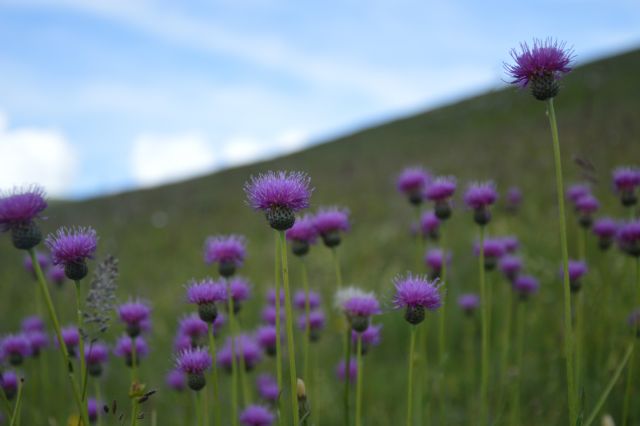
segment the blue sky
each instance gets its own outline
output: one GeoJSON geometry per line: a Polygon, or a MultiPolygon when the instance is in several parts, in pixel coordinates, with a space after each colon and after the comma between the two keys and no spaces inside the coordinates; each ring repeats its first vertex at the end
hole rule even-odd
{"type": "Polygon", "coordinates": [[[237,1],[88,0],[0,0],[0,159],[0,188],[31,182],[43,183],[54,196],[77,198],[160,184],[295,150],[366,125],[503,85],[503,64],[511,47],[534,37],[554,36],[574,46],[579,62],[640,46],[640,1],[591,1],[587,0],[519,2],[513,1],[333,1],[314,2],[258,0],[237,1]]]}

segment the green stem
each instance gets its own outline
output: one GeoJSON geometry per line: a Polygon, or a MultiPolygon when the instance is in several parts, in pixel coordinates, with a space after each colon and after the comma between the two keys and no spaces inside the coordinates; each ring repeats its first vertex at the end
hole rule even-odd
{"type": "MultiPolygon", "coordinates": [[[[238,368],[236,359],[235,336],[235,332],[234,328],[235,322],[234,304],[229,283],[227,281],[227,299],[230,330],[231,359],[232,361],[231,367],[232,371],[231,384],[231,401],[232,410],[231,417],[233,426],[237,426],[238,406],[238,374],[237,370],[238,368]]],[[[276,301],[278,301],[278,297],[276,297],[276,301]]]]}
{"type": "Polygon", "coordinates": [[[345,381],[343,399],[344,397],[344,410],[345,426],[350,426],[350,374],[351,352],[351,329],[347,328],[346,334],[345,355],[345,381]]]}
{"type": "Polygon", "coordinates": [[[303,342],[303,376],[304,380],[309,380],[309,358],[310,336],[310,295],[308,281],[308,277],[305,258],[301,258],[301,265],[303,288],[305,295],[305,338],[303,342]]]}
{"type": "Polygon", "coordinates": [[[513,426],[518,426],[521,424],[520,413],[520,407],[521,403],[520,396],[521,383],[522,381],[524,368],[523,367],[524,333],[524,301],[518,301],[516,311],[516,362],[517,374],[514,385],[514,389],[512,395],[512,407],[510,424],[513,426]]]}
{"type": "Polygon", "coordinates": [[[217,353],[215,340],[214,327],[212,322],[209,326],[209,350],[212,361],[212,371],[211,375],[212,379],[213,399],[214,403],[213,404],[214,409],[215,425],[220,426],[222,425],[221,412],[221,408],[219,398],[219,388],[217,366],[216,360],[217,358],[217,353]]]}
{"type": "MultiPolygon", "coordinates": [[[[281,322],[280,289],[280,246],[279,237],[276,232],[274,242],[275,240],[275,245],[274,249],[275,253],[274,283],[276,318],[275,320],[277,333],[280,337],[281,329],[281,322]]],[[[283,421],[281,415],[282,399],[280,398],[283,389],[282,370],[282,359],[281,338],[276,338],[276,372],[279,395],[277,404],[278,408],[277,412],[279,425],[283,425],[283,421]]]]}
{"type": "Polygon", "coordinates": [[[208,400],[206,392],[198,392],[202,401],[203,422],[203,426],[209,426],[208,405],[208,400]]]}
{"type": "Polygon", "coordinates": [[[507,381],[507,372],[509,368],[509,363],[511,328],[511,324],[514,294],[511,288],[507,287],[507,291],[504,316],[503,321],[503,331],[500,364],[500,368],[502,379],[502,388],[505,388],[507,381]]]}
{"type": "Polygon", "coordinates": [[[357,344],[357,369],[356,392],[356,415],[355,426],[361,426],[361,417],[362,395],[362,377],[363,373],[362,356],[362,338],[360,333],[358,333],[357,344]]]}
{"type": "Polygon", "coordinates": [[[422,270],[423,260],[423,252],[424,248],[423,243],[423,239],[420,226],[421,218],[421,209],[419,205],[415,209],[417,216],[417,231],[415,236],[416,244],[416,251],[415,268],[416,272],[422,270]]]}
{"type": "Polygon", "coordinates": [[[290,290],[289,283],[289,276],[287,256],[287,245],[284,231],[280,231],[280,241],[281,263],[283,279],[283,284],[285,295],[285,316],[287,341],[289,360],[290,386],[292,417],[292,426],[298,425],[298,402],[296,388],[297,390],[297,378],[295,352],[293,321],[293,313],[290,290]]]}
{"type": "Polygon", "coordinates": [[[55,331],[59,349],[63,356],[63,367],[66,372],[71,385],[74,398],[78,410],[84,423],[89,424],[87,408],[82,403],[81,393],[77,383],[74,378],[74,375],[67,348],[62,337],[60,324],[52,301],[44,275],[36,257],[34,249],[30,249],[28,252],[31,258],[35,273],[42,293],[44,297],[48,312],[55,331]]]}
{"type": "Polygon", "coordinates": [[[83,322],[82,318],[80,281],[76,280],[74,284],[76,303],[76,318],[79,335],[79,350],[80,368],[81,394],[81,400],[85,406],[86,404],[86,393],[87,375],[85,353],[83,332],[82,329],[83,322]]]}
{"type": "Polygon", "coordinates": [[[575,372],[573,364],[573,333],[571,321],[571,298],[568,268],[568,249],[563,177],[560,145],[553,101],[553,98],[549,98],[547,105],[547,111],[552,135],[554,160],[555,165],[556,185],[560,231],[561,252],[563,264],[563,283],[564,305],[564,346],[566,366],[567,390],[569,413],[569,426],[575,426],[577,417],[577,401],[574,377],[575,372]]]}
{"type": "Polygon", "coordinates": [[[343,284],[342,277],[341,268],[338,254],[337,247],[333,247],[335,248],[332,248],[333,259],[335,270],[337,289],[339,291],[342,287],[342,282],[343,284]]]}
{"type": "Polygon", "coordinates": [[[19,421],[23,392],[24,383],[21,377],[18,384],[18,390],[16,402],[13,411],[10,422],[10,426],[15,426],[19,425],[19,421]]]}
{"type": "MultiPolygon", "coordinates": [[[[8,417],[11,417],[12,413],[13,410],[9,401],[4,391],[5,390],[0,389],[0,399],[2,400],[3,406],[5,413],[8,417]]],[[[0,370],[0,378],[2,377],[2,373],[0,370]]]]}
{"type": "MultiPolygon", "coordinates": [[[[591,414],[583,425],[588,426],[596,419],[596,417],[602,408],[608,396],[618,380],[625,366],[631,357],[634,349],[634,345],[632,342],[628,347],[622,360],[610,380],[595,406],[591,414]]],[[[626,416],[623,421],[623,424],[626,424],[626,416]]],[[[629,367],[629,372],[631,369],[629,367]]]]}
{"type": "MultiPolygon", "coordinates": [[[[198,426],[202,426],[202,420],[201,405],[198,400],[199,398],[199,392],[193,392],[194,398],[194,404],[196,416],[196,425],[198,426]]],[[[236,416],[231,416],[234,417],[236,416]]]]}
{"type": "Polygon", "coordinates": [[[410,340],[408,356],[408,367],[407,390],[407,401],[406,426],[412,426],[413,423],[412,418],[413,410],[412,405],[413,397],[412,393],[413,389],[413,376],[414,356],[415,346],[416,326],[412,325],[410,331],[410,340]]]}
{"type": "Polygon", "coordinates": [[[238,355],[240,380],[242,388],[243,405],[247,406],[251,404],[251,389],[248,381],[246,364],[244,357],[244,351],[242,345],[242,343],[239,339],[238,344],[239,345],[238,349],[239,357],[238,355]]]}
{"type": "MultiPolygon", "coordinates": [[[[96,377],[96,380],[94,380],[94,387],[95,397],[97,402],[100,407],[102,403],[103,403],[101,394],[100,383],[96,377]]],[[[96,426],[101,426],[102,422],[102,412],[99,412],[97,417],[96,426]]]]}
{"type": "MultiPolygon", "coordinates": [[[[627,425],[629,410],[629,405],[633,379],[634,358],[631,358],[627,371],[624,402],[623,407],[622,425],[625,426],[627,425]]],[[[640,280],[640,257],[637,257],[635,262],[636,270],[636,300],[640,303],[640,280]]],[[[640,326],[637,326],[633,332],[631,345],[632,351],[635,345],[640,330],[640,326]]]]}
{"type": "Polygon", "coordinates": [[[481,301],[480,309],[481,311],[481,375],[480,398],[480,415],[479,424],[483,425],[487,424],[488,418],[488,392],[489,370],[489,355],[488,346],[489,348],[488,324],[489,302],[485,282],[484,251],[484,235],[485,231],[482,225],[480,229],[479,254],[479,273],[481,301]]]}
{"type": "MultiPolygon", "coordinates": [[[[438,326],[439,332],[438,338],[439,356],[439,363],[443,366],[446,354],[446,341],[445,339],[446,335],[445,331],[446,311],[446,304],[447,288],[446,284],[447,272],[447,249],[444,229],[441,229],[441,249],[443,258],[441,271],[440,274],[440,280],[442,300],[442,305],[439,311],[439,322],[438,326]]],[[[443,224],[440,228],[444,228],[443,224]]]]}
{"type": "Polygon", "coordinates": [[[137,364],[138,362],[137,355],[136,338],[131,337],[131,394],[132,392],[131,399],[132,406],[131,419],[131,426],[133,426],[137,423],[138,409],[138,404],[137,402],[138,396],[136,395],[138,378],[137,377],[137,364]]]}

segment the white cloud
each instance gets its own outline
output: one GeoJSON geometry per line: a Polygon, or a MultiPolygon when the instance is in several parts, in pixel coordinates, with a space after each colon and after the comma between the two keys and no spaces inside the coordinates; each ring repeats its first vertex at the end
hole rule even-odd
{"type": "Polygon", "coordinates": [[[268,144],[265,143],[253,138],[242,136],[238,136],[230,139],[223,143],[223,152],[225,165],[233,166],[250,163],[264,157],[267,152],[268,144]]]}
{"type": "Polygon", "coordinates": [[[299,129],[289,129],[280,134],[276,139],[276,144],[282,151],[286,152],[290,152],[295,151],[305,146],[309,141],[309,136],[306,132],[299,129]]]}
{"type": "Polygon", "coordinates": [[[134,142],[131,158],[131,166],[134,177],[141,186],[150,186],[183,179],[211,171],[217,162],[217,158],[212,148],[202,136],[194,133],[175,135],[160,135],[144,134],[137,137],[134,142]]]}
{"type": "Polygon", "coordinates": [[[51,196],[59,196],[67,194],[77,173],[77,153],[63,134],[55,130],[26,127],[10,129],[8,125],[8,120],[5,114],[0,113],[0,156],[3,160],[0,169],[0,188],[10,188],[14,186],[35,183],[42,185],[51,196]]]}

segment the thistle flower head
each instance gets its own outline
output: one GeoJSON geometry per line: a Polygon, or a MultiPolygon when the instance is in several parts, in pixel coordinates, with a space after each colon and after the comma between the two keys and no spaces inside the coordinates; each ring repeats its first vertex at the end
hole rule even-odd
{"type": "Polygon", "coordinates": [[[501,257],[499,263],[499,267],[501,271],[505,276],[508,280],[514,280],[522,269],[522,261],[520,257],[512,255],[506,255],[501,257]]]}
{"type": "Polygon", "coordinates": [[[143,330],[143,323],[149,320],[151,311],[150,307],[147,303],[140,300],[129,300],[129,301],[121,305],[117,308],[118,315],[121,321],[126,325],[128,334],[132,337],[139,335],[143,330]]]}
{"type": "Polygon", "coordinates": [[[618,225],[616,221],[608,217],[604,217],[595,221],[591,231],[597,236],[601,238],[611,238],[615,237],[618,227],[618,225]]]}
{"type": "Polygon", "coordinates": [[[629,326],[634,329],[639,330],[640,330],[640,308],[637,308],[631,312],[628,317],[627,321],[629,326]]]}
{"type": "Polygon", "coordinates": [[[513,283],[513,289],[524,299],[537,292],[539,288],[539,284],[538,280],[534,277],[529,275],[522,275],[517,277],[513,283]]]}
{"type": "Polygon", "coordinates": [[[460,295],[457,300],[458,305],[464,313],[468,314],[472,314],[480,305],[480,298],[477,294],[471,293],[466,293],[460,295]]]}
{"type": "Polygon", "coordinates": [[[507,207],[511,210],[515,210],[519,207],[522,202],[523,197],[522,192],[519,187],[513,186],[507,190],[506,197],[506,201],[507,207]]]}
{"type": "Polygon", "coordinates": [[[142,359],[146,357],[149,352],[149,348],[145,340],[140,336],[132,338],[127,335],[122,335],[117,341],[114,350],[114,354],[119,357],[124,358],[127,365],[131,366],[133,362],[132,356],[133,352],[133,348],[132,339],[135,343],[136,357],[136,365],[142,359]]]}
{"type": "Polygon", "coordinates": [[[37,315],[33,315],[25,318],[22,322],[21,328],[23,332],[27,333],[37,331],[41,332],[45,330],[45,325],[43,320],[37,315]]]}
{"type": "Polygon", "coordinates": [[[626,253],[636,257],[640,256],[640,220],[635,220],[624,223],[619,227],[616,238],[619,246],[626,253]]]}
{"type": "Polygon", "coordinates": [[[87,406],[89,421],[92,423],[96,422],[98,418],[99,414],[99,402],[94,398],[88,398],[87,402],[87,406]]]}
{"type": "Polygon", "coordinates": [[[332,207],[324,207],[319,209],[314,218],[314,226],[319,234],[323,237],[325,244],[327,244],[327,237],[331,235],[338,234],[341,232],[347,232],[350,228],[349,217],[350,213],[348,209],[334,206],[332,207]]]}
{"type": "Polygon", "coordinates": [[[565,43],[548,38],[544,40],[535,39],[531,47],[526,43],[521,43],[519,52],[514,49],[510,52],[515,64],[505,64],[505,69],[512,79],[511,83],[520,87],[530,86],[534,97],[539,100],[544,100],[554,97],[558,91],[558,80],[564,75],[571,71],[571,66],[574,56],[573,51],[567,48],[565,43]]]}
{"type": "Polygon", "coordinates": [[[186,374],[201,374],[209,368],[211,367],[212,361],[211,357],[206,348],[191,348],[181,352],[176,359],[176,368],[186,374]]]}
{"type": "MultiPolygon", "coordinates": [[[[483,249],[485,258],[492,258],[497,259],[502,257],[505,253],[505,247],[502,239],[498,238],[488,238],[484,240],[482,245],[483,249]]],[[[480,243],[476,242],[473,249],[475,255],[478,256],[480,253],[480,243]]]]}
{"type": "Polygon", "coordinates": [[[577,211],[583,214],[593,214],[598,210],[600,205],[597,199],[591,194],[585,194],[577,199],[575,202],[575,207],[577,211]]]}
{"type": "MultiPolygon", "coordinates": [[[[305,310],[306,308],[307,299],[305,291],[300,290],[295,293],[293,303],[296,308],[300,310],[305,310]]],[[[318,308],[320,305],[321,299],[319,293],[313,291],[309,291],[308,299],[309,307],[312,310],[318,308]]]]}
{"type": "MultiPolygon", "coordinates": [[[[267,324],[276,326],[276,307],[269,305],[264,307],[262,311],[262,320],[267,324]]],[[[280,309],[280,322],[284,323],[286,316],[285,309],[280,309]]]]}
{"type": "Polygon", "coordinates": [[[440,221],[436,215],[433,211],[429,211],[422,214],[420,222],[420,229],[424,237],[430,237],[432,238],[437,237],[440,224],[440,221]]]}
{"type": "Polygon", "coordinates": [[[241,334],[227,339],[218,353],[217,358],[217,364],[226,370],[231,371],[233,356],[233,354],[238,362],[242,356],[246,370],[251,370],[262,360],[262,350],[254,338],[245,334],[241,334]],[[232,349],[232,343],[233,345],[233,352],[232,349]]]}
{"type": "Polygon", "coordinates": [[[266,408],[262,406],[258,405],[250,405],[241,413],[239,419],[243,426],[270,426],[273,424],[274,418],[273,414],[266,408]]]}
{"type": "MultiPolygon", "coordinates": [[[[244,236],[238,235],[220,235],[207,238],[204,249],[204,262],[210,265],[218,263],[221,268],[228,268],[234,270],[228,275],[232,275],[236,268],[240,267],[243,263],[246,256],[246,240],[244,236]]],[[[224,271],[221,269],[222,276],[224,271]]]]}
{"type": "Polygon", "coordinates": [[[315,243],[318,237],[318,233],[315,227],[315,220],[313,216],[309,214],[305,214],[304,216],[297,218],[293,226],[287,230],[286,235],[287,240],[294,241],[303,242],[310,245],[315,243]]]}
{"type": "MultiPolygon", "coordinates": [[[[266,294],[266,299],[269,306],[275,306],[276,304],[276,294],[275,289],[271,288],[269,288],[266,294]]],[[[280,306],[284,306],[284,302],[285,300],[284,295],[284,291],[281,290],[279,293],[280,302],[280,306]]]]}
{"type": "Polygon", "coordinates": [[[67,228],[62,227],[58,230],[56,234],[50,234],[46,240],[46,244],[51,251],[53,264],[68,266],[66,265],[85,262],[88,259],[92,259],[97,247],[97,235],[95,230],[89,227],[67,228]]]}
{"type": "MultiPolygon", "coordinates": [[[[574,293],[575,292],[579,291],[581,287],[581,278],[587,273],[588,269],[587,264],[583,261],[570,259],[568,263],[568,272],[571,289],[574,293]]],[[[560,277],[564,273],[562,268],[559,269],[560,277]]]]}
{"type": "Polygon", "coordinates": [[[35,331],[25,332],[25,336],[29,342],[31,355],[36,356],[44,349],[49,346],[49,339],[48,335],[44,331],[34,330],[35,331]]]}
{"type": "MultiPolygon", "coordinates": [[[[49,266],[51,262],[50,258],[45,254],[38,251],[35,254],[36,260],[42,271],[46,271],[49,266]]],[[[23,265],[26,271],[33,275],[35,278],[35,271],[34,267],[33,262],[30,255],[26,254],[23,261],[23,265]]]]}
{"type": "Polygon", "coordinates": [[[179,369],[175,369],[166,374],[165,381],[166,385],[171,389],[177,391],[183,391],[186,387],[187,378],[185,373],[179,369]]]}
{"type": "Polygon", "coordinates": [[[180,320],[179,329],[179,333],[185,336],[188,336],[192,341],[196,341],[199,339],[203,339],[207,336],[208,330],[208,324],[201,319],[197,314],[190,314],[185,316],[180,320]]]}
{"type": "Polygon", "coordinates": [[[438,287],[435,280],[431,282],[426,276],[408,274],[396,276],[393,281],[395,287],[396,293],[393,299],[394,307],[399,308],[416,307],[420,306],[429,310],[435,310],[441,306],[441,298],[438,287]]]}
{"type": "Polygon", "coordinates": [[[200,281],[192,281],[187,288],[187,299],[189,303],[200,305],[220,302],[224,302],[226,299],[226,292],[224,283],[214,281],[209,278],[207,278],[200,281]]]}
{"type": "Polygon", "coordinates": [[[512,254],[516,252],[519,248],[520,244],[518,238],[514,236],[503,236],[505,237],[500,237],[499,239],[502,243],[505,252],[509,254],[512,254]]]}
{"type": "Polygon", "coordinates": [[[573,184],[569,186],[566,192],[566,195],[569,200],[575,204],[580,198],[586,195],[591,195],[591,188],[588,184],[584,183],[576,183],[578,184],[573,184]]]}
{"type": "Polygon", "coordinates": [[[21,365],[25,357],[31,356],[31,347],[30,342],[26,335],[21,333],[22,334],[9,335],[3,338],[1,344],[0,358],[7,358],[12,365],[21,365]]]}
{"type": "MultiPolygon", "coordinates": [[[[425,263],[431,270],[434,275],[439,275],[442,268],[445,260],[445,256],[443,250],[439,248],[435,248],[427,251],[424,259],[425,263]]],[[[448,265],[451,261],[452,256],[451,252],[447,252],[446,257],[446,261],[448,265]]]]}
{"type": "Polygon", "coordinates": [[[267,354],[272,356],[276,354],[276,345],[278,337],[278,333],[275,326],[267,325],[258,328],[256,332],[256,340],[259,345],[267,354]]]}
{"type": "Polygon", "coordinates": [[[104,343],[96,342],[92,344],[85,347],[85,357],[87,364],[100,364],[105,363],[108,359],[109,349],[104,343]]]}
{"type": "Polygon", "coordinates": [[[0,375],[0,386],[9,400],[13,399],[17,393],[18,387],[18,377],[15,372],[11,371],[3,371],[0,375]]]}
{"type": "MultiPolygon", "coordinates": [[[[357,371],[358,369],[357,360],[351,358],[349,364],[349,373],[348,371],[350,383],[353,384],[357,377],[357,371]]],[[[344,381],[346,378],[346,360],[341,360],[338,364],[336,368],[336,374],[340,381],[344,381]]]]}
{"type": "Polygon", "coordinates": [[[17,188],[7,192],[0,192],[0,232],[5,232],[15,228],[30,224],[33,221],[41,218],[40,214],[47,208],[47,202],[45,198],[45,192],[43,188],[37,185],[27,187],[17,188]]]}
{"type": "Polygon", "coordinates": [[[264,373],[259,375],[256,379],[256,385],[259,394],[262,399],[270,403],[274,403],[278,400],[280,392],[278,386],[276,379],[271,375],[267,373],[264,373]]]}
{"type": "Polygon", "coordinates": [[[352,329],[358,332],[364,332],[369,325],[370,317],[373,315],[380,313],[380,306],[378,301],[374,294],[358,291],[353,293],[350,297],[346,298],[340,307],[346,315],[351,325],[352,329]]]}
{"type": "Polygon", "coordinates": [[[432,201],[443,201],[448,199],[453,196],[457,186],[456,178],[452,176],[439,176],[432,180],[429,184],[426,189],[425,194],[428,199],[432,201]]]}
{"type": "Polygon", "coordinates": [[[352,347],[355,348],[356,346],[358,337],[362,338],[363,353],[365,353],[372,347],[378,346],[381,341],[381,332],[382,326],[378,325],[370,324],[368,328],[362,333],[357,333],[356,331],[352,331],[351,335],[352,343],[352,347]]]}
{"type": "MultiPolygon", "coordinates": [[[[251,293],[251,287],[248,280],[242,277],[234,277],[228,281],[228,289],[234,302],[238,304],[245,301],[250,297],[251,293]]],[[[225,295],[226,298],[226,292],[225,295]]]]}
{"type": "Polygon", "coordinates": [[[47,277],[54,285],[60,286],[64,283],[67,278],[66,276],[64,267],[57,265],[52,265],[47,271],[47,277]]]}
{"type": "Polygon", "coordinates": [[[415,205],[421,204],[425,189],[431,178],[429,172],[422,167],[417,166],[415,167],[409,167],[404,169],[397,178],[397,189],[408,197],[410,202],[415,205]]]}
{"type": "Polygon", "coordinates": [[[632,192],[640,185],[640,169],[634,167],[622,166],[614,169],[612,174],[614,187],[615,187],[616,191],[621,192],[629,191],[632,192]]]}
{"type": "Polygon", "coordinates": [[[61,333],[63,341],[68,349],[72,349],[79,344],[80,336],[78,329],[74,326],[69,326],[62,328],[61,333]]]}
{"type": "MultiPolygon", "coordinates": [[[[313,337],[319,338],[319,332],[324,328],[326,321],[325,315],[323,311],[319,309],[315,309],[309,313],[309,325],[312,336],[312,340],[318,340],[313,337]]],[[[298,328],[304,331],[306,328],[307,320],[306,313],[301,313],[298,318],[298,328]]]]}
{"type": "Polygon", "coordinates": [[[477,182],[470,184],[464,196],[464,200],[468,207],[475,210],[485,208],[493,204],[497,199],[498,195],[496,189],[495,183],[489,181],[487,182],[477,182]]]}

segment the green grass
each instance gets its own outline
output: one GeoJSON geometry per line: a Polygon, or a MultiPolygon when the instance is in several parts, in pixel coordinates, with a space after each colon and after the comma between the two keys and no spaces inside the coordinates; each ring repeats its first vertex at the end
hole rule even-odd
{"type": "MultiPolygon", "coordinates": [[[[133,294],[150,300],[154,307],[154,330],[149,340],[153,351],[141,367],[141,377],[159,392],[143,408],[149,419],[151,409],[158,410],[159,424],[183,424],[183,396],[178,396],[164,387],[164,373],[172,367],[171,345],[179,316],[193,310],[184,303],[184,284],[190,279],[217,273],[202,263],[202,245],[208,234],[241,233],[249,238],[249,258],[242,271],[254,284],[254,298],[242,309],[243,325],[257,323],[267,287],[273,280],[273,235],[262,215],[252,211],[244,203],[243,185],[249,176],[270,169],[299,169],[310,173],[314,186],[313,205],[338,204],[351,208],[354,227],[340,248],[346,283],[355,283],[377,292],[386,309],[377,321],[383,323],[383,344],[365,357],[364,425],[401,424],[405,410],[406,349],[409,335],[401,313],[391,311],[392,277],[413,267],[415,247],[407,232],[414,212],[395,190],[395,176],[403,166],[422,163],[435,173],[457,175],[461,193],[469,180],[494,178],[503,193],[509,185],[519,185],[526,195],[521,215],[511,219],[498,206],[487,232],[492,235],[514,233],[521,239],[527,270],[541,278],[542,290],[527,306],[528,319],[524,358],[527,366],[522,387],[522,414],[528,425],[566,424],[566,397],[562,351],[562,288],[557,276],[559,255],[551,142],[544,104],[533,99],[529,94],[508,88],[361,131],[295,154],[177,184],[73,203],[52,203],[43,226],[48,233],[61,225],[92,225],[100,234],[100,256],[110,253],[120,258],[121,272],[119,294],[121,301],[133,294]],[[167,225],[157,229],[152,218],[166,214],[167,225]]],[[[582,66],[564,80],[556,105],[567,182],[578,181],[584,171],[572,162],[573,156],[593,163],[594,190],[607,213],[618,217],[625,214],[610,189],[610,170],[617,164],[640,163],[640,90],[636,82],[640,71],[640,50],[582,66]]],[[[617,253],[599,254],[593,240],[589,240],[589,257],[592,269],[585,285],[588,336],[585,393],[587,407],[592,406],[623,352],[627,332],[624,319],[631,307],[632,262],[617,253]],[[605,285],[612,286],[616,309],[597,302],[605,285]]],[[[426,397],[431,402],[434,424],[468,424],[466,408],[471,395],[466,391],[464,321],[468,321],[452,306],[447,321],[450,367],[435,389],[435,368],[428,369],[426,397]],[[440,397],[446,399],[445,422],[438,422],[440,397]]],[[[36,310],[36,285],[21,268],[22,254],[11,248],[9,238],[0,238],[0,306],[4,333],[18,328],[21,317],[36,310]]],[[[462,292],[478,290],[476,263],[470,248],[476,236],[470,215],[459,203],[447,228],[454,255],[449,278],[450,302],[462,292]]],[[[329,329],[315,352],[324,375],[321,393],[323,425],[339,424],[341,417],[340,387],[334,380],[334,368],[341,355],[339,336],[329,329]]],[[[328,249],[314,246],[309,257],[310,286],[322,292],[328,309],[335,280],[328,249]]],[[[113,358],[109,366],[104,394],[118,400],[120,412],[127,412],[127,372],[121,360],[113,358]]],[[[30,378],[37,374],[27,363],[27,388],[22,424],[45,424],[30,378]]],[[[74,407],[62,376],[54,378],[55,392],[48,397],[51,410],[60,419],[74,407]]],[[[492,320],[494,344],[500,337],[501,302],[507,286],[496,273],[487,275],[497,303],[492,320]]],[[[70,284],[54,297],[65,324],[74,320],[73,290],[70,284]]],[[[618,417],[621,410],[623,386],[618,384],[605,408],[618,417]]],[[[435,359],[436,317],[428,316],[430,360],[435,359]]],[[[294,257],[290,261],[293,288],[301,288],[299,265],[294,257]]],[[[570,218],[570,254],[577,256],[574,221],[570,218]]],[[[106,339],[111,342],[120,333],[121,325],[114,322],[106,339]]],[[[490,390],[495,405],[499,390],[495,379],[490,390]]],[[[261,368],[274,371],[273,361],[267,360],[261,368]]],[[[223,394],[229,388],[225,380],[221,387],[223,394]]]]}

